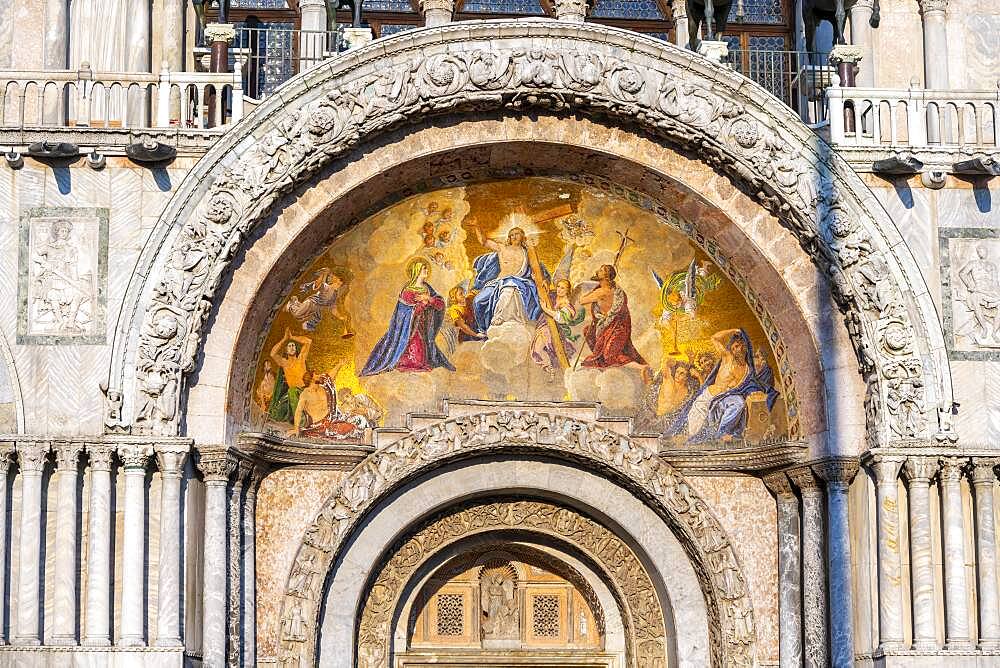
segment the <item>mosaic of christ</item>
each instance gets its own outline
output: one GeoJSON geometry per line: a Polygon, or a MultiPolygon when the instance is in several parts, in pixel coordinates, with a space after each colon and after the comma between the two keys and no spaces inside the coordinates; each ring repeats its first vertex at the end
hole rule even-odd
{"type": "Polygon", "coordinates": [[[307,440],[367,442],[378,427],[404,425],[408,413],[440,411],[446,399],[575,401],[600,403],[603,414],[632,417],[634,433],[656,433],[675,447],[734,447],[787,435],[789,417],[769,340],[738,290],[702,250],[654,214],[612,194],[569,180],[523,178],[450,188],[413,196],[372,216],[333,242],[289,287],[259,356],[253,390],[253,419],[260,430],[307,440]]]}

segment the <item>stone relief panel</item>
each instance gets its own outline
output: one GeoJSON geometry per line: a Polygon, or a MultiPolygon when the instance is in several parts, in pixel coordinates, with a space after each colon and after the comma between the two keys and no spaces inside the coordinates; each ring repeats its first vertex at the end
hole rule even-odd
{"type": "Polygon", "coordinates": [[[1000,231],[995,229],[973,228],[941,229],[939,233],[942,278],[943,316],[950,356],[957,360],[1000,360],[1000,231]]]}
{"type": "Polygon", "coordinates": [[[103,208],[38,207],[30,209],[22,215],[19,264],[19,296],[17,342],[21,344],[103,344],[105,340],[106,297],[109,209],[103,208]]]}

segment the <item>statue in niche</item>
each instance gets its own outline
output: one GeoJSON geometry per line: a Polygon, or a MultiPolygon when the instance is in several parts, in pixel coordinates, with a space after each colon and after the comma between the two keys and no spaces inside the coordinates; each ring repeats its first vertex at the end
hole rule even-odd
{"type": "Polygon", "coordinates": [[[972,314],[973,333],[972,337],[978,346],[995,346],[1000,345],[998,338],[998,318],[1000,306],[1000,284],[998,278],[997,265],[989,259],[989,249],[985,243],[981,243],[976,246],[976,258],[969,261],[960,269],[958,275],[966,291],[963,302],[972,314]]]}
{"type": "Polygon", "coordinates": [[[483,640],[516,640],[520,638],[520,621],[516,574],[509,562],[496,565],[484,567],[480,576],[480,596],[482,612],[481,634],[483,640]]]}

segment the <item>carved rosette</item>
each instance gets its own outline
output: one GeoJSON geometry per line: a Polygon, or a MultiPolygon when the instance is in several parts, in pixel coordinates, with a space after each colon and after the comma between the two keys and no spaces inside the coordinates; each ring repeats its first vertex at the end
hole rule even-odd
{"type": "Polygon", "coordinates": [[[654,501],[653,505],[673,528],[690,555],[707,591],[713,648],[721,648],[722,654],[715,663],[725,666],[751,666],[755,659],[756,630],[753,619],[753,609],[739,562],[727,535],[714,515],[689,484],[655,453],[628,438],[595,425],[566,417],[517,410],[457,417],[415,432],[372,453],[343,479],[310,526],[293,564],[281,615],[296,632],[283,634],[280,663],[313,662],[320,601],[319,589],[342,543],[372,504],[407,478],[459,455],[521,448],[538,451],[560,451],[573,458],[617,470],[654,501]]]}
{"type": "MultiPolygon", "coordinates": [[[[216,164],[211,187],[192,217],[165,221],[179,231],[147,296],[135,364],[137,378],[133,420],[140,432],[164,434],[176,433],[179,399],[185,374],[193,369],[215,293],[238,246],[267,215],[282,195],[364,140],[404,121],[457,110],[531,107],[604,115],[665,138],[734,178],[793,233],[827,277],[857,351],[860,369],[869,379],[869,431],[877,442],[928,434],[925,414],[937,411],[925,401],[929,384],[942,402],[950,402],[948,374],[934,365],[947,364],[917,350],[913,344],[894,336],[891,351],[879,344],[890,321],[897,321],[933,346],[940,337],[919,318],[898,286],[921,280],[911,260],[903,267],[860,193],[853,191],[850,168],[787,129],[792,114],[777,117],[744,91],[755,87],[721,66],[711,76],[694,77],[687,61],[670,44],[643,44],[643,50],[659,49],[659,58],[631,56],[629,61],[606,55],[609,34],[582,26],[572,38],[554,33],[551,47],[523,50],[494,41],[498,31],[524,32],[523,24],[492,24],[487,35],[474,28],[439,27],[441,38],[426,48],[440,51],[439,42],[455,42],[446,53],[368,55],[372,62],[343,71],[332,66],[327,82],[314,73],[308,92],[290,100],[272,130],[247,145],[237,161],[216,164]]],[[[537,38],[544,23],[533,24],[532,35],[537,38]]]]}

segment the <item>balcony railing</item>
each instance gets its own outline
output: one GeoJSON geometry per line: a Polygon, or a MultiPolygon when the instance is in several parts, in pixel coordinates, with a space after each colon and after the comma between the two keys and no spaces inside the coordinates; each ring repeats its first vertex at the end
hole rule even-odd
{"type": "Polygon", "coordinates": [[[182,72],[136,73],[94,72],[86,64],[81,69],[61,71],[0,71],[0,128],[11,129],[58,127],[123,128],[192,128],[221,127],[240,120],[244,112],[243,84],[239,73],[182,72]]]}
{"type": "Polygon", "coordinates": [[[900,90],[831,87],[826,91],[829,103],[830,133],[832,144],[844,146],[892,147],[938,147],[984,149],[997,148],[1000,122],[1000,91],[952,91],[916,89],[900,90]]]}
{"type": "Polygon", "coordinates": [[[821,123],[826,117],[826,107],[822,91],[830,84],[833,69],[827,65],[828,54],[796,51],[750,50],[731,50],[728,60],[731,67],[759,84],[797,112],[804,122],[811,124],[821,123]]]}

